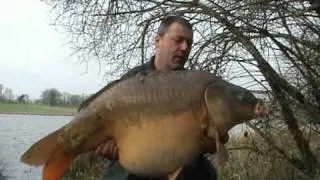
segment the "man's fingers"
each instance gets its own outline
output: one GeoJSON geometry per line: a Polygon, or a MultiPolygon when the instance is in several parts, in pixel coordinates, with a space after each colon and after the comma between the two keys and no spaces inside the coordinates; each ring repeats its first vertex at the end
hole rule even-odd
{"type": "Polygon", "coordinates": [[[101,153],[102,147],[103,149],[104,144],[103,144],[101,145],[100,145],[96,148],[94,152],[96,156],[97,155],[100,155],[101,153]]]}
{"type": "Polygon", "coordinates": [[[112,153],[112,149],[111,149],[113,145],[113,141],[107,141],[104,145],[102,150],[102,154],[106,155],[110,155],[112,153]]]}
{"type": "Polygon", "coordinates": [[[111,160],[116,159],[116,158],[118,154],[118,149],[114,141],[110,140],[111,141],[107,141],[103,147],[102,151],[102,155],[106,157],[106,158],[111,160]]]}
{"type": "Polygon", "coordinates": [[[102,156],[110,160],[114,160],[117,159],[118,155],[118,148],[115,142],[116,141],[110,140],[109,140],[104,143],[100,144],[95,150],[95,154],[98,155],[102,156]]]}
{"type": "Polygon", "coordinates": [[[101,153],[103,155],[105,155],[107,153],[108,145],[109,147],[109,142],[107,142],[102,146],[101,153]]]}
{"type": "Polygon", "coordinates": [[[110,158],[114,159],[117,159],[118,157],[118,147],[117,146],[113,146],[112,149],[112,157],[110,158]]]}

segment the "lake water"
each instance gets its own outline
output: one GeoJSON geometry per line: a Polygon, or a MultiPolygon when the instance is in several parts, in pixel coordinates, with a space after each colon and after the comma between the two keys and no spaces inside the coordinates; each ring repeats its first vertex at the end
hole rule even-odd
{"type": "MultiPolygon", "coordinates": [[[[0,161],[5,163],[6,170],[5,175],[11,177],[8,179],[27,180],[40,180],[42,168],[40,167],[31,167],[24,164],[19,161],[21,155],[35,142],[49,133],[57,129],[65,124],[70,121],[72,117],[68,116],[49,116],[27,115],[10,115],[0,114],[0,161]]],[[[240,132],[244,127],[238,125],[238,126],[233,129],[231,134],[240,132]]]]}
{"type": "Polygon", "coordinates": [[[20,157],[33,143],[41,138],[47,134],[60,127],[71,120],[71,116],[48,116],[26,115],[12,115],[0,114],[0,162],[4,162],[4,167],[6,168],[5,175],[11,177],[8,179],[27,180],[41,180],[41,167],[31,167],[24,164],[19,161],[20,157]]]}

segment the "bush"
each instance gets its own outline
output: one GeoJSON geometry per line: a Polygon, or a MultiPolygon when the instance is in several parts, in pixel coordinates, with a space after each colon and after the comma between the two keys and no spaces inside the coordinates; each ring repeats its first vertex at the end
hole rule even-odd
{"type": "Polygon", "coordinates": [[[108,161],[96,156],[92,153],[88,153],[79,156],[76,158],[71,167],[64,175],[62,179],[63,180],[86,179],[85,180],[97,180],[106,169],[108,165],[108,161]]]}
{"type": "MultiPolygon", "coordinates": [[[[247,138],[241,136],[233,137],[230,140],[227,145],[229,152],[230,157],[228,162],[226,166],[222,168],[217,167],[220,180],[265,180],[270,179],[285,180],[290,179],[309,180],[312,178],[308,177],[299,170],[294,167],[286,160],[282,157],[273,149],[268,146],[261,137],[251,132],[247,138]]],[[[285,147],[287,152],[291,152],[293,154],[298,153],[294,147],[294,142],[287,134],[283,134],[279,136],[277,143],[281,145],[281,147],[285,147]]],[[[312,144],[312,150],[314,150],[315,154],[320,155],[320,135],[314,135],[310,141],[312,144]]],[[[319,177],[320,173],[318,171],[313,177],[319,177]]],[[[216,164],[215,160],[211,155],[212,162],[216,164]]]]}

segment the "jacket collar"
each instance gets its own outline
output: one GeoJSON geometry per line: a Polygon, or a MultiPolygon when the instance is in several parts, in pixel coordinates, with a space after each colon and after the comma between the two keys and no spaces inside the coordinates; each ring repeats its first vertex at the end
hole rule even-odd
{"type": "MultiPolygon", "coordinates": [[[[155,62],[155,56],[152,56],[149,61],[145,64],[145,68],[149,70],[156,70],[154,60],[155,62]]],[[[182,68],[177,68],[173,70],[186,70],[183,66],[182,68]]]]}

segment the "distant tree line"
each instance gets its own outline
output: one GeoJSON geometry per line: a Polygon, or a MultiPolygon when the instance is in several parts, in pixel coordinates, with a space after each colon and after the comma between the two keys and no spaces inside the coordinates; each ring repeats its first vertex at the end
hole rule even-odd
{"type": "MultiPolygon", "coordinates": [[[[15,101],[15,97],[13,92],[12,89],[8,88],[1,84],[0,85],[0,102],[13,102],[15,101]]],[[[20,99],[21,101],[21,98],[20,99]]]]}
{"type": "Polygon", "coordinates": [[[34,103],[43,104],[51,106],[59,106],[72,107],[76,107],[80,105],[82,101],[83,101],[89,96],[84,94],[80,95],[76,94],[71,94],[67,92],[62,92],[55,88],[49,88],[42,91],[40,98],[35,100],[36,101],[31,101],[28,94],[22,94],[15,96],[13,92],[10,88],[4,86],[4,85],[0,84],[0,102],[5,103],[34,103]]]}
{"type": "Polygon", "coordinates": [[[65,92],[60,92],[58,89],[54,88],[44,90],[41,94],[41,97],[40,102],[47,105],[52,106],[60,106],[75,107],[79,106],[81,102],[85,100],[88,96],[86,95],[82,95],[72,94],[65,92]]]}

